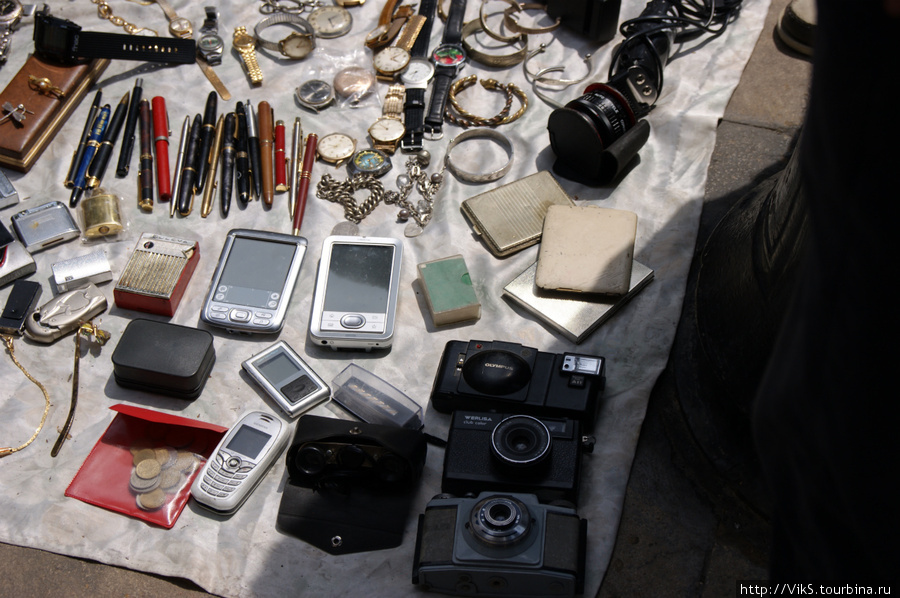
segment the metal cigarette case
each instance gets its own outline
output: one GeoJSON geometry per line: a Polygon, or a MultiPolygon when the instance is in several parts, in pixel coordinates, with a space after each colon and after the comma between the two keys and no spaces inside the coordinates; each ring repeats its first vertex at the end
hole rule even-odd
{"type": "Polygon", "coordinates": [[[75,238],[80,235],[80,231],[68,208],[62,202],[54,201],[30,209],[24,210],[12,216],[11,222],[19,240],[30,254],[75,238]]]}
{"type": "Polygon", "coordinates": [[[17,241],[13,241],[0,250],[0,288],[17,279],[36,272],[36,265],[33,258],[21,243],[17,241]]]}
{"type": "Polygon", "coordinates": [[[4,173],[0,170],[0,209],[2,209],[17,204],[19,201],[18,193],[12,184],[4,173]]]}
{"type": "Polygon", "coordinates": [[[61,292],[81,288],[91,283],[98,284],[112,280],[112,274],[109,262],[103,250],[99,249],[91,253],[52,264],[53,277],[57,292],[61,292]]]}
{"type": "Polygon", "coordinates": [[[114,299],[117,307],[167,316],[174,315],[199,260],[199,242],[150,233],[143,233],[140,238],[114,290],[114,299]]]}

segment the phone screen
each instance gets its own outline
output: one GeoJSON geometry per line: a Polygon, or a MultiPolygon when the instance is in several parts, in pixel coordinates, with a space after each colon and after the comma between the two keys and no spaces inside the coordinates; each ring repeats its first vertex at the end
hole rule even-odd
{"type": "Polygon", "coordinates": [[[324,311],[347,313],[383,313],[387,312],[394,254],[394,247],[390,245],[361,245],[336,243],[332,246],[324,303],[324,311]]]}
{"type": "Polygon", "coordinates": [[[274,241],[235,237],[219,282],[217,293],[224,293],[224,298],[217,297],[217,301],[238,305],[260,308],[268,308],[273,294],[282,294],[296,249],[296,245],[274,241]]]}
{"type": "Polygon", "coordinates": [[[251,459],[255,459],[271,437],[271,435],[249,426],[245,425],[238,429],[234,436],[226,446],[225,449],[238,453],[251,459]]]}

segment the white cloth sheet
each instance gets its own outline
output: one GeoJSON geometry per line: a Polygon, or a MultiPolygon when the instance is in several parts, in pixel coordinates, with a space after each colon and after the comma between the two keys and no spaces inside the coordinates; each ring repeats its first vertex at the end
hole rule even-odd
{"type": "MultiPolygon", "coordinates": [[[[590,188],[559,179],[576,203],[631,210],[639,214],[635,258],[655,271],[655,280],[605,325],[577,347],[501,298],[502,288],[536,260],[537,246],[500,260],[486,250],[458,210],[461,201],[484,190],[551,167],[553,159],[545,127],[551,109],[533,95],[520,67],[494,70],[471,63],[463,73],[515,82],[529,93],[530,105],[522,120],[499,128],[513,143],[516,161],[504,179],[485,185],[463,184],[446,172],[433,223],[418,238],[405,238],[394,207],[381,205],[359,226],[362,235],[402,237],[404,254],[394,347],[389,351],[366,353],[332,352],[306,340],[313,285],[323,240],[342,217],[342,208],[315,197],[315,185],[325,172],[344,179],[346,171],[317,161],[302,233],[310,245],[280,339],[288,341],[327,382],[352,361],[387,380],[423,406],[427,432],[444,437],[450,417],[430,410],[427,399],[442,351],[447,340],[506,340],[552,352],[575,351],[607,357],[608,382],[596,430],[597,448],[585,459],[579,513],[589,520],[586,595],[597,593],[613,548],[631,464],[650,392],[667,359],[681,307],[717,125],[762,28],[769,1],[750,0],[725,34],[693,48],[680,48],[665,72],[665,88],[649,119],[653,130],[636,166],[613,188],[590,188]],[[416,282],[416,264],[459,253],[464,256],[484,311],[479,321],[435,329],[416,282]]],[[[0,460],[0,540],[148,572],[191,579],[210,592],[224,596],[343,595],[362,589],[367,596],[413,596],[420,591],[410,583],[416,516],[439,489],[443,450],[432,448],[401,547],[335,558],[274,529],[285,473],[283,456],[244,506],[231,518],[214,517],[191,503],[170,531],[63,496],[66,487],[113,417],[110,405],[125,402],[229,426],[244,409],[275,409],[241,371],[240,362],[276,341],[274,337],[239,337],[213,329],[217,361],[201,397],[191,402],[120,388],[113,379],[110,355],[129,320],[148,315],[113,307],[112,282],[101,286],[112,306],[100,319],[113,338],[103,350],[86,353],[81,361],[79,403],[71,438],[55,460],[48,454],[68,411],[74,344],[71,335],[48,347],[18,339],[16,356],[49,390],[53,404],[45,429],[30,448],[0,460]]],[[[216,71],[234,96],[219,107],[233,111],[235,100],[269,101],[289,132],[295,116],[301,116],[305,133],[345,132],[367,147],[366,129],[379,116],[386,85],[378,82],[378,94],[355,108],[335,105],[316,115],[297,106],[292,90],[317,72],[325,77],[339,60],[372,64],[360,49],[383,4],[371,0],[351,10],[355,24],[347,37],[318,41],[319,48],[305,61],[293,62],[259,51],[264,85],[252,89],[231,48],[231,33],[238,24],[251,27],[260,19],[259,2],[220,2],[220,32],[226,40],[224,63],[216,71]]],[[[117,280],[142,231],[200,240],[201,260],[172,323],[203,328],[198,316],[226,231],[237,227],[290,232],[285,195],[278,195],[271,211],[254,202],[242,210],[235,198],[227,220],[216,210],[201,220],[198,202],[189,218],[168,218],[168,204],[157,205],[152,214],[140,213],[136,205],[137,148],[128,178],[118,179],[111,164],[103,186],[121,196],[130,229],[118,241],[98,244],[106,251],[117,280]]],[[[183,117],[201,112],[210,86],[196,65],[157,69],[140,63],[114,61],[100,80],[105,101],[114,105],[143,76],[145,97],[165,96],[172,130],[172,162],[183,117]]],[[[22,198],[18,207],[2,210],[5,223],[16,210],[69,198],[61,183],[86,117],[93,89],[29,174],[8,173],[22,198]]],[[[4,355],[0,361],[0,427],[3,445],[17,445],[32,433],[44,406],[39,392],[4,355]]],[[[598,48],[564,29],[531,38],[530,48],[546,42],[550,50],[531,65],[535,69],[566,62],[569,78],[583,74],[582,53],[595,53],[590,81],[604,82],[614,42],[598,48]]],[[[41,304],[52,296],[51,264],[95,249],[76,240],[34,255],[39,270],[32,277],[44,286],[41,304]]],[[[51,1],[52,12],[92,31],[122,32],[98,17],[94,3],[51,1]]],[[[114,14],[165,33],[166,21],[158,6],[110,0],[114,14]]],[[[32,49],[30,25],[13,37],[13,54],[0,71],[0,87],[7,83],[32,49]]],[[[500,109],[503,97],[476,87],[464,92],[461,102],[487,117],[500,109]]],[[[202,3],[174,0],[175,11],[199,25],[203,17],[202,3]]],[[[459,159],[502,162],[498,148],[487,158],[474,153],[487,146],[459,146],[459,159]]],[[[443,140],[425,143],[437,165],[457,127],[448,125],[443,140]]],[[[407,158],[397,154],[384,184],[392,190],[407,158]]],[[[636,16],[644,7],[640,0],[623,0],[620,19],[636,16]]],[[[564,103],[580,95],[581,84],[555,96],[564,103]]],[[[336,416],[338,407],[322,406],[312,413],[336,416]]],[[[466,19],[477,18],[478,2],[471,0],[466,19]]],[[[443,28],[438,23],[431,39],[436,45],[443,28]]],[[[0,289],[0,302],[10,293],[0,289]]]]}

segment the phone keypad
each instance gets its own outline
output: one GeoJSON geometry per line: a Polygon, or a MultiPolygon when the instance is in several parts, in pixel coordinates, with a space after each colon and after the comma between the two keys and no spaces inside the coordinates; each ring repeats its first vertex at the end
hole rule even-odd
{"type": "Polygon", "coordinates": [[[210,470],[206,472],[201,482],[201,489],[213,496],[220,497],[225,497],[234,491],[253,468],[253,464],[242,462],[239,458],[220,452],[215,455],[215,459],[210,464],[210,470]]]}

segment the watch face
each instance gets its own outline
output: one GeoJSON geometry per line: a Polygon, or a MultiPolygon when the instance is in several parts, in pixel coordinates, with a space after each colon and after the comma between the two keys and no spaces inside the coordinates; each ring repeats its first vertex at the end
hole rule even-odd
{"type": "Polygon", "coordinates": [[[321,80],[312,80],[302,83],[295,91],[295,95],[300,103],[317,111],[318,109],[323,108],[332,102],[334,98],[334,91],[330,84],[321,80]]]}
{"type": "Polygon", "coordinates": [[[408,67],[401,75],[401,79],[405,85],[409,86],[426,84],[432,77],[434,73],[434,64],[424,58],[414,58],[410,60],[408,67]]]}
{"type": "Polygon", "coordinates": [[[251,35],[245,32],[237,32],[233,38],[233,45],[237,50],[248,49],[255,49],[256,43],[255,38],[251,35]]]}
{"type": "Polygon", "coordinates": [[[282,54],[287,57],[293,59],[302,59],[309,55],[315,47],[314,37],[309,35],[293,33],[279,43],[279,47],[282,54]]]}
{"type": "Polygon", "coordinates": [[[391,46],[382,50],[376,54],[373,59],[373,65],[379,73],[392,75],[402,70],[409,64],[410,58],[409,52],[402,48],[391,46]]]}
{"type": "Polygon", "coordinates": [[[391,169],[392,164],[387,156],[381,151],[374,149],[366,149],[358,152],[353,156],[351,161],[348,165],[351,174],[371,174],[375,176],[381,176],[387,173],[391,169]]]}
{"type": "Polygon", "coordinates": [[[318,154],[323,160],[334,163],[339,163],[351,157],[355,149],[356,141],[347,135],[339,133],[332,133],[319,139],[317,149],[318,154]]]}
{"type": "Polygon", "coordinates": [[[348,99],[353,103],[359,101],[371,93],[376,82],[374,74],[368,69],[360,67],[349,67],[340,71],[335,75],[334,82],[335,91],[342,97],[348,99]]]}
{"type": "Polygon", "coordinates": [[[313,10],[306,18],[318,37],[327,38],[332,38],[341,36],[349,32],[352,25],[352,17],[350,12],[340,6],[331,5],[329,6],[322,6],[313,10]]]}
{"type": "Polygon", "coordinates": [[[201,52],[207,53],[219,51],[223,48],[224,44],[222,38],[217,35],[208,34],[201,37],[198,41],[198,46],[201,52]]]}
{"type": "Polygon", "coordinates": [[[465,62],[466,56],[464,49],[460,46],[452,44],[444,44],[436,48],[432,53],[432,59],[437,66],[458,66],[465,62]]]}
{"type": "Polygon", "coordinates": [[[405,126],[399,119],[393,118],[383,118],[378,119],[369,127],[368,131],[371,137],[374,141],[387,143],[394,142],[402,138],[405,133],[405,126]]]}
{"type": "Polygon", "coordinates": [[[0,22],[8,22],[17,18],[22,13],[22,5],[16,0],[0,0],[0,22]]]}
{"type": "Polygon", "coordinates": [[[175,18],[169,24],[169,30],[174,36],[183,38],[190,37],[193,31],[192,23],[187,19],[182,17],[175,18]]]}

